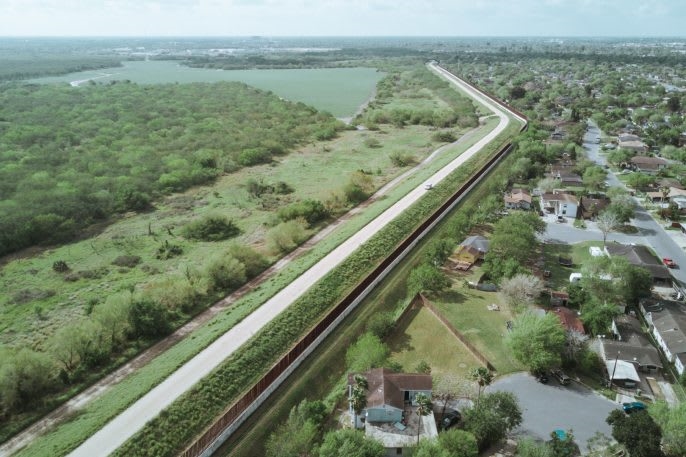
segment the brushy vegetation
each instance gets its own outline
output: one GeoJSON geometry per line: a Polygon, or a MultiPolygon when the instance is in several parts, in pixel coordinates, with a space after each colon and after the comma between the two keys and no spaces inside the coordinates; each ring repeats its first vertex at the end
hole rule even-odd
{"type": "Polygon", "coordinates": [[[0,159],[0,256],[35,244],[63,242],[70,239],[89,224],[110,219],[116,213],[148,210],[160,194],[181,191],[195,185],[209,183],[222,174],[246,166],[267,162],[307,140],[333,137],[344,125],[330,115],[321,113],[301,103],[292,103],[239,83],[140,86],[133,84],[122,83],[105,86],[74,88],[49,85],[39,86],[11,85],[0,88],[0,144],[4,145],[0,159]]]}

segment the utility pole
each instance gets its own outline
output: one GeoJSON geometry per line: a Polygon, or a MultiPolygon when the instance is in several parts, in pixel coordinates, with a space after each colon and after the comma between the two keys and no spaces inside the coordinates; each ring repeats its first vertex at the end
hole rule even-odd
{"type": "Polygon", "coordinates": [[[618,359],[620,355],[621,352],[618,350],[614,365],[614,366],[609,383],[609,386],[611,389],[613,381],[617,365],[618,359]]]}

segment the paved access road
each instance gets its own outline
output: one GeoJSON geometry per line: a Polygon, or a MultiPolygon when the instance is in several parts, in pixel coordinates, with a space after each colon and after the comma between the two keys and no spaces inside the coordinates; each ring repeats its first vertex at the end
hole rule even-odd
{"type": "Polygon", "coordinates": [[[569,386],[561,386],[552,378],[547,385],[539,383],[529,373],[518,373],[497,379],[492,385],[487,388],[487,392],[500,391],[508,391],[517,395],[523,414],[523,424],[514,432],[520,434],[548,441],[554,429],[572,430],[575,440],[582,452],[586,452],[588,440],[599,432],[611,438],[611,427],[604,421],[611,411],[619,408],[619,405],[573,381],[569,386]]]}
{"type": "Polygon", "coordinates": [[[375,219],[329,254],[233,328],[226,333],[101,429],[70,454],[74,457],[91,457],[97,455],[108,455],[119,447],[178,397],[188,390],[245,343],[249,338],[285,309],[315,283],[341,262],[352,252],[415,202],[426,192],[425,185],[429,183],[438,183],[478,152],[506,128],[510,121],[500,107],[446,71],[431,64],[430,68],[495,113],[500,121],[497,127],[474,145],[375,219]]]}

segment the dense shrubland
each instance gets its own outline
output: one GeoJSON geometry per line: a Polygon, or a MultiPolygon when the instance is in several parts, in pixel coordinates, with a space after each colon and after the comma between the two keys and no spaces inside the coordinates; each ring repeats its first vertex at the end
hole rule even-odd
{"type": "Polygon", "coordinates": [[[108,220],[116,213],[149,209],[160,195],[211,182],[218,176],[245,166],[268,162],[306,141],[316,138],[331,138],[344,126],[332,117],[299,103],[293,103],[238,83],[139,86],[134,84],[121,83],[104,86],[84,87],[19,85],[3,87],[0,93],[0,256],[36,244],[65,242],[93,222],[108,220]]]}
{"type": "MultiPolygon", "coordinates": [[[[371,129],[375,129],[380,124],[392,124],[397,127],[402,127],[406,125],[426,125],[439,128],[462,127],[475,127],[478,122],[471,100],[454,90],[449,84],[432,73],[427,69],[422,67],[404,71],[395,70],[382,79],[377,85],[377,93],[376,100],[370,103],[360,121],[371,129]],[[434,103],[436,99],[442,100],[440,104],[434,103]]],[[[442,139],[447,140],[448,136],[444,134],[442,139]]]]}

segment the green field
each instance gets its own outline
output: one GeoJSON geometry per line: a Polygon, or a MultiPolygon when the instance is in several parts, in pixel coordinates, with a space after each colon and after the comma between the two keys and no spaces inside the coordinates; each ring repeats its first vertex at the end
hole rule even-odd
{"type": "Polygon", "coordinates": [[[323,111],[328,111],[338,118],[351,117],[372,96],[376,83],[384,74],[372,68],[346,68],[251,70],[213,70],[188,67],[172,61],[124,61],[122,67],[110,68],[94,71],[86,71],[59,76],[32,79],[27,82],[36,83],[70,83],[76,81],[86,84],[90,80],[99,84],[117,80],[128,80],[140,84],[183,83],[200,82],[211,83],[223,81],[239,81],[266,91],[271,91],[283,98],[293,101],[302,102],[323,111]]]}

